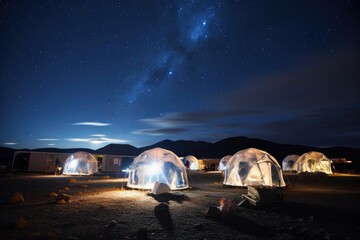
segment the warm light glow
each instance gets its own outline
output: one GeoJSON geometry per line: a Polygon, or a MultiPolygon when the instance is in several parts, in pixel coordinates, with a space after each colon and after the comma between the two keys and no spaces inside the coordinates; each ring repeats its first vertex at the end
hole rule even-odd
{"type": "Polygon", "coordinates": [[[98,170],[98,163],[96,159],[91,154],[84,152],[78,152],[69,156],[67,160],[65,161],[64,165],[63,174],[68,175],[90,175],[96,173],[98,170]]]}
{"type": "Polygon", "coordinates": [[[191,162],[190,166],[190,170],[198,170],[198,166],[197,162],[191,162]]]}
{"type": "Polygon", "coordinates": [[[76,168],[78,164],[78,160],[76,159],[72,160],[69,164],[69,166],[71,169],[75,169],[76,168]]]}
{"type": "Polygon", "coordinates": [[[159,166],[155,163],[153,163],[146,169],[146,173],[150,176],[157,175],[161,173],[162,171],[159,166]]]}
{"type": "Polygon", "coordinates": [[[220,171],[224,171],[225,169],[225,167],[226,163],[222,162],[219,164],[219,169],[220,171]]]}

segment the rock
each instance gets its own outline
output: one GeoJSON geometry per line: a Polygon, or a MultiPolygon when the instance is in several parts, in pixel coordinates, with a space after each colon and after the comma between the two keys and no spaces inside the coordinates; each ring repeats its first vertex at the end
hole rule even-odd
{"type": "Polygon", "coordinates": [[[155,214],[157,213],[164,212],[168,212],[169,210],[169,205],[165,203],[161,203],[157,205],[154,209],[155,214]]]}
{"type": "Polygon", "coordinates": [[[17,192],[16,192],[12,194],[8,200],[8,203],[11,204],[18,204],[24,202],[24,199],[21,193],[17,192]]]}
{"type": "Polygon", "coordinates": [[[59,195],[57,194],[58,193],[53,192],[49,193],[49,196],[52,197],[57,197],[59,195]]]}
{"type": "Polygon", "coordinates": [[[114,220],[111,220],[107,226],[106,227],[108,231],[109,229],[109,231],[113,229],[117,224],[118,223],[114,220]]]}
{"type": "Polygon", "coordinates": [[[70,183],[75,183],[77,180],[75,178],[71,178],[67,181],[70,183]]]}
{"type": "Polygon", "coordinates": [[[209,207],[205,215],[205,217],[207,217],[215,219],[219,219],[221,216],[221,212],[219,208],[215,207],[209,207]]]}
{"type": "Polygon", "coordinates": [[[61,195],[60,193],[57,197],[57,200],[64,200],[65,202],[69,202],[70,198],[70,195],[61,193],[61,195]]]}
{"type": "Polygon", "coordinates": [[[59,204],[65,204],[65,200],[63,199],[59,199],[61,200],[57,200],[56,203],[59,204]]]}
{"type": "Polygon", "coordinates": [[[20,217],[17,221],[15,225],[15,228],[21,228],[26,227],[27,223],[27,221],[22,217],[20,217]]]}
{"type": "Polygon", "coordinates": [[[204,230],[204,225],[202,224],[195,224],[194,227],[196,229],[202,231],[204,230]]]}

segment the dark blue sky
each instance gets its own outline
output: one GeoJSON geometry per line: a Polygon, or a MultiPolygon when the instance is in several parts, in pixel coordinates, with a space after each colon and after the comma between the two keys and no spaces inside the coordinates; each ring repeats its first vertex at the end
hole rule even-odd
{"type": "Polygon", "coordinates": [[[233,136],[255,137],[282,143],[322,146],[342,145],[360,147],[360,43],[359,8],[354,1],[98,1],[0,1],[0,55],[1,59],[0,84],[0,145],[16,148],[56,147],[60,148],[83,147],[96,149],[110,143],[126,143],[139,147],[152,144],[164,139],[203,140],[212,142],[233,136]]]}

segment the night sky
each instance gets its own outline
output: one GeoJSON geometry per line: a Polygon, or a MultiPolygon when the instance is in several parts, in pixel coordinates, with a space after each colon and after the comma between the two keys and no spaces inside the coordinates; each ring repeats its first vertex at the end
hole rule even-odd
{"type": "Polygon", "coordinates": [[[199,140],[213,142],[232,136],[248,136],[283,143],[316,146],[345,146],[360,147],[360,32],[359,9],[355,1],[139,1],[16,1],[0,1],[0,57],[1,63],[0,80],[0,146],[16,148],[34,148],[47,147],[68,148],[83,147],[96,149],[111,143],[124,143],[139,147],[149,145],[165,139],[178,140],[199,140]]]}

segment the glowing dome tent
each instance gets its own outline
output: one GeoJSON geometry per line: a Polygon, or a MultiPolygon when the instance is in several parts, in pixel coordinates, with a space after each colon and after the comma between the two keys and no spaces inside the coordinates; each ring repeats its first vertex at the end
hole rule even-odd
{"type": "Polygon", "coordinates": [[[282,187],[286,186],[283,176],[281,168],[279,164],[275,158],[268,153],[264,151],[254,148],[249,148],[238,152],[233,155],[229,160],[225,167],[224,176],[224,185],[235,186],[259,186],[282,187]]]}
{"type": "Polygon", "coordinates": [[[291,154],[284,158],[284,160],[282,162],[282,167],[283,171],[291,171],[294,169],[292,169],[295,163],[299,157],[299,155],[293,154],[291,154]]]}
{"type": "Polygon", "coordinates": [[[128,187],[140,189],[152,189],[156,182],[163,183],[167,184],[172,190],[177,190],[189,188],[187,173],[184,165],[177,155],[170,151],[165,149],[159,148],[155,148],[146,151],[142,153],[134,159],[133,163],[129,167],[129,173],[127,185],[128,187]]]}
{"type": "Polygon", "coordinates": [[[64,163],[63,174],[66,175],[91,175],[97,172],[98,172],[98,163],[95,157],[89,153],[85,152],[76,152],[68,157],[64,163]]]}
{"type": "Polygon", "coordinates": [[[293,171],[294,169],[297,173],[304,172],[311,172],[309,173],[322,172],[328,174],[333,174],[331,166],[331,162],[323,153],[312,151],[313,152],[309,152],[305,153],[299,157],[293,167],[293,171]]]}
{"type": "Polygon", "coordinates": [[[225,156],[220,160],[218,168],[218,171],[224,171],[225,169],[225,167],[228,161],[232,156],[231,155],[227,155],[225,156]]]}
{"type": "Polygon", "coordinates": [[[192,170],[197,170],[199,169],[199,165],[198,160],[195,156],[189,155],[185,157],[184,158],[185,166],[187,166],[186,163],[187,162],[191,163],[188,165],[190,166],[189,169],[192,170]]]}

